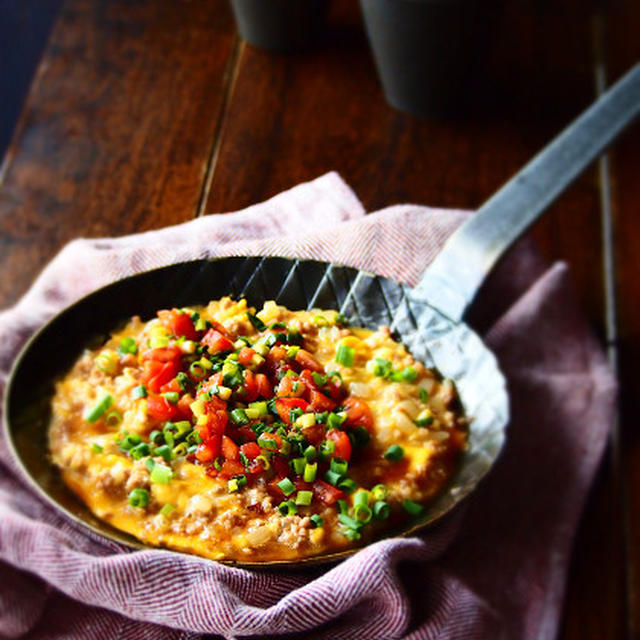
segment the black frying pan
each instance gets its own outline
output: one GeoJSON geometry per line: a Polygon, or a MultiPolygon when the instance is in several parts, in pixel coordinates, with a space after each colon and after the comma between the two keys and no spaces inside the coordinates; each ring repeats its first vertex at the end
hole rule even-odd
{"type": "MultiPolygon", "coordinates": [[[[394,281],[335,264],[280,258],[228,258],[176,264],[120,280],[83,298],[57,315],[32,337],[17,358],[9,379],[4,402],[5,434],[21,467],[34,488],[58,510],[99,534],[132,547],[143,548],[141,542],[95,518],[65,485],[48,459],[46,435],[54,380],[66,372],[88,344],[101,342],[121,322],[136,313],[145,319],[153,317],[157,309],[202,304],[225,295],[245,296],[250,304],[259,307],[265,300],[274,299],[292,309],[319,307],[340,309],[354,324],[372,328],[386,323],[415,356],[455,382],[467,415],[473,419],[469,446],[457,475],[445,492],[438,497],[420,521],[396,533],[407,536],[442,517],[471,492],[493,464],[503,445],[510,411],[504,380],[493,355],[461,318],[481,284],[501,255],[572,181],[640,113],[640,65],[635,67],[485,204],[454,233],[413,290],[394,281]]],[[[291,562],[242,563],[247,566],[297,565],[339,559],[352,550],[291,562]]]]}

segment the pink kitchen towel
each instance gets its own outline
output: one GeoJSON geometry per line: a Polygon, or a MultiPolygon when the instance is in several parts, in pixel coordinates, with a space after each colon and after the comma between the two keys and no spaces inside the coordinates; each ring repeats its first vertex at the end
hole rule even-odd
{"type": "MultiPolygon", "coordinates": [[[[594,339],[571,294],[565,265],[546,266],[526,240],[512,250],[484,287],[469,316],[498,358],[507,379],[513,411],[505,450],[490,474],[456,514],[418,538],[385,540],[367,547],[337,566],[295,572],[252,572],[161,550],[133,551],[85,532],[36,497],[24,481],[3,437],[0,441],[0,635],[4,638],[151,638],[250,637],[396,639],[550,639],[556,636],[571,548],[581,510],[606,443],[615,407],[615,382],[600,347],[594,339]]],[[[413,284],[466,213],[402,204],[367,215],[354,194],[333,172],[238,213],[206,216],[181,225],[117,239],[79,239],[64,247],[15,306],[0,313],[0,387],[3,391],[12,362],[28,336],[57,311],[93,289],[127,275],[182,260],[233,255],[274,255],[331,260],[413,284]]]]}

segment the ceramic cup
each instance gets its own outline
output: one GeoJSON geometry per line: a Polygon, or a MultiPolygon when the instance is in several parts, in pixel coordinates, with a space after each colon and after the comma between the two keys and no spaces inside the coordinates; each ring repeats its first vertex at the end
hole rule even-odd
{"type": "Polygon", "coordinates": [[[279,52],[292,52],[307,48],[315,44],[325,24],[329,0],[231,0],[231,5],[239,33],[249,44],[262,49],[279,52]]]}
{"type": "Polygon", "coordinates": [[[459,114],[465,106],[470,76],[478,47],[483,45],[480,35],[483,30],[479,17],[477,0],[360,0],[365,26],[378,72],[387,101],[394,107],[417,115],[442,117],[459,114]]]}

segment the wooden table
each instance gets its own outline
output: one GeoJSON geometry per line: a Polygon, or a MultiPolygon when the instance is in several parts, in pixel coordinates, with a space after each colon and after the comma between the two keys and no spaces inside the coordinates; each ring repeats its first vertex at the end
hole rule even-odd
{"type": "MultiPolygon", "coordinates": [[[[125,234],[182,222],[207,213],[230,211],[267,198],[288,187],[335,168],[352,185],[368,209],[409,201],[447,207],[475,208],[608,84],[640,58],[640,4],[634,1],[534,0],[506,3],[489,46],[483,82],[475,89],[473,114],[459,122],[423,121],[390,109],[382,98],[355,1],[335,0],[326,37],[316,51],[289,57],[259,52],[239,41],[225,0],[67,0],[56,23],[0,175],[0,308],[14,303],[61,245],[75,237],[125,234]]],[[[635,365],[640,357],[640,293],[637,208],[640,201],[640,129],[637,125],[563,197],[533,231],[547,256],[568,261],[582,306],[620,370],[621,417],[587,505],[575,547],[561,636],[580,640],[640,636],[640,558],[635,547],[640,538],[640,444],[635,426],[640,384],[635,365]]]]}

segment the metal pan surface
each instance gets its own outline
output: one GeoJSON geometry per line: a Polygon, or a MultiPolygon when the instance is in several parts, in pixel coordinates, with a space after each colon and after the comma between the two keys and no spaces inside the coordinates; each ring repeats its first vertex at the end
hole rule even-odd
{"type": "MultiPolygon", "coordinates": [[[[454,234],[414,289],[382,277],[334,264],[282,258],[237,257],[176,264],[123,279],[86,296],[57,315],[30,339],[15,362],[6,390],[4,411],[6,436],[15,455],[34,488],[57,509],[94,532],[130,547],[147,548],[139,541],[96,518],[66,486],[47,457],[47,432],[54,381],[68,370],[86,346],[101,343],[119,324],[135,314],[149,320],[158,309],[205,303],[223,296],[245,297],[250,305],[260,307],[264,301],[273,299],[291,309],[328,308],[338,309],[355,325],[374,329],[385,323],[417,358],[455,382],[466,415],[472,419],[468,449],[452,482],[417,521],[393,534],[411,535],[441,518],[470,493],[493,465],[504,443],[509,410],[505,381],[494,356],[461,318],[483,280],[501,255],[593,159],[640,112],[640,66],[636,67],[519,173],[454,234]]],[[[240,563],[245,567],[300,566],[338,560],[356,551],[352,549],[294,561],[240,563]]]]}

